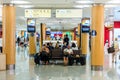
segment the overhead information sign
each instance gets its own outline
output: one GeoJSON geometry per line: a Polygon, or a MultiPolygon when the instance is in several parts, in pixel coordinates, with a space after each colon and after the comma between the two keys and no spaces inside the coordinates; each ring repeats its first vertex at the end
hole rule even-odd
{"type": "Polygon", "coordinates": [[[82,9],[56,9],[56,18],[82,18],[82,9]]]}
{"type": "Polygon", "coordinates": [[[51,16],[51,9],[25,9],[25,17],[30,18],[36,18],[43,17],[50,18],[51,16]]]}

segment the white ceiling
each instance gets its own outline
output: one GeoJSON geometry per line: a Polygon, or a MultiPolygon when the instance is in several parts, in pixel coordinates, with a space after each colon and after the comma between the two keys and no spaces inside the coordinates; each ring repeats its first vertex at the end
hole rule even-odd
{"type": "MultiPolygon", "coordinates": [[[[91,7],[83,7],[86,5],[91,5],[95,3],[101,3],[106,5],[109,6],[109,8],[106,8],[105,11],[105,21],[111,21],[115,20],[120,21],[120,17],[117,16],[120,16],[120,7],[114,8],[115,7],[110,7],[112,5],[118,5],[118,6],[120,5],[120,1],[120,0],[112,0],[115,1],[116,1],[116,2],[117,3],[112,2],[108,3],[106,2],[111,1],[111,0],[88,0],[93,2],[89,2],[85,3],[86,2],[79,3],[75,2],[78,1],[89,1],[87,0],[23,0],[26,1],[27,2],[21,3],[20,2],[18,3],[16,2],[14,3],[16,7],[16,22],[17,30],[26,29],[26,18],[24,16],[24,10],[27,8],[49,8],[53,10],[54,9],[58,8],[62,9],[65,8],[76,9],[75,5],[76,6],[82,6],[83,12],[83,17],[91,17],[91,7]],[[117,1],[119,1],[118,3],[117,1]]],[[[49,19],[41,18],[37,19],[37,27],[39,31],[39,29],[40,23],[46,23],[47,25],[47,27],[52,27],[50,28],[58,30],[65,29],[74,29],[72,28],[77,27],[78,23],[80,23],[81,19],[80,18],[72,19],[74,18],[66,19],[57,19],[54,17],[53,17],[49,19]]],[[[0,2],[1,4],[6,3],[11,3],[11,1],[22,1],[22,0],[0,0],[0,2]]],[[[51,13],[54,14],[54,13],[55,12],[51,13]]]]}

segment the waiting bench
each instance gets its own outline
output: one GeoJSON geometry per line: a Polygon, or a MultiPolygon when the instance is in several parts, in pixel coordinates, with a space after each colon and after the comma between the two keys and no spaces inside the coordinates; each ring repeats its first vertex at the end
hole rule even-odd
{"type": "MultiPolygon", "coordinates": [[[[81,63],[81,65],[84,65],[86,61],[85,58],[86,60],[85,55],[84,57],[81,53],[81,50],[73,50],[73,56],[74,60],[78,60],[76,61],[81,63]]],[[[63,60],[63,55],[64,55],[61,49],[56,49],[52,50],[52,56],[51,60],[63,60]]]]}

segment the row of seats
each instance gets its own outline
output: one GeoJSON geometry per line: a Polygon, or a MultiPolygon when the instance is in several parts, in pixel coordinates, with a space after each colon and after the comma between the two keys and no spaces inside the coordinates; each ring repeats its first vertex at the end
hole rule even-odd
{"type": "MultiPolygon", "coordinates": [[[[81,65],[85,65],[86,61],[86,60],[85,56],[82,55],[81,50],[73,50],[73,57],[75,60],[79,58],[79,63],[80,61],[81,65]]],[[[63,60],[64,53],[63,52],[61,49],[53,49],[52,52],[52,58],[50,59],[55,60],[63,60]]]]}

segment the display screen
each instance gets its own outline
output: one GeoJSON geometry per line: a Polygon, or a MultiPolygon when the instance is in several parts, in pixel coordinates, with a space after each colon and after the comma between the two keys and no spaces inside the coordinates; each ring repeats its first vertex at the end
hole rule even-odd
{"type": "Polygon", "coordinates": [[[35,26],[36,24],[36,20],[34,19],[27,19],[27,26],[35,26]]]}
{"type": "Polygon", "coordinates": [[[46,30],[46,35],[50,35],[51,34],[51,30],[52,29],[48,28],[46,30]]]}
{"type": "Polygon", "coordinates": [[[90,19],[88,18],[83,18],[82,21],[82,25],[81,23],[82,29],[82,33],[89,33],[90,31],[90,19]]]}
{"type": "Polygon", "coordinates": [[[27,31],[33,33],[36,31],[35,28],[36,24],[36,20],[32,18],[28,18],[30,19],[27,19],[27,31]]]}
{"type": "Polygon", "coordinates": [[[88,20],[84,19],[86,20],[82,20],[82,26],[90,26],[90,20],[88,20]]]}
{"type": "Polygon", "coordinates": [[[90,29],[90,27],[86,26],[82,26],[82,33],[89,33],[90,29]]]}
{"type": "Polygon", "coordinates": [[[35,27],[32,27],[28,26],[27,28],[28,32],[35,32],[35,27]]]}
{"type": "Polygon", "coordinates": [[[52,33],[50,31],[46,31],[46,35],[50,35],[52,33]]]}

